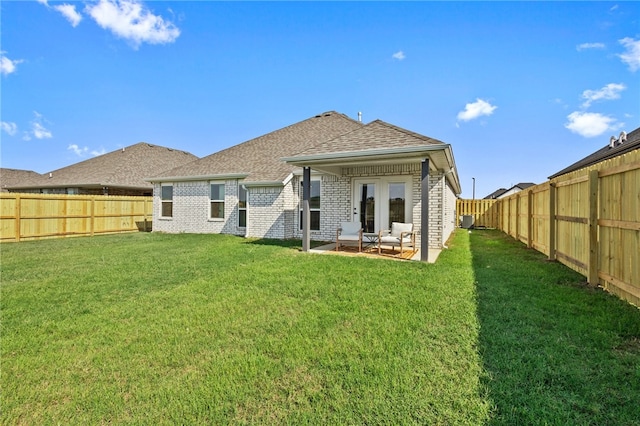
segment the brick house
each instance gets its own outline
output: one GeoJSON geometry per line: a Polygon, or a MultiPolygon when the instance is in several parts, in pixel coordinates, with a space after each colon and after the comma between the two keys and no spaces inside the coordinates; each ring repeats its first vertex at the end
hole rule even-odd
{"type": "Polygon", "coordinates": [[[225,233],[248,237],[283,239],[298,238],[303,239],[303,249],[308,249],[308,240],[333,241],[340,221],[360,220],[367,233],[389,228],[391,221],[414,223],[422,260],[427,260],[428,248],[442,248],[455,226],[456,197],[461,191],[451,145],[377,120],[366,125],[337,112],[326,112],[216,153],[148,179],[154,186],[154,232],[225,233]],[[308,209],[304,209],[303,193],[308,193],[308,209]],[[308,229],[303,229],[303,216],[307,218],[308,229]]]}

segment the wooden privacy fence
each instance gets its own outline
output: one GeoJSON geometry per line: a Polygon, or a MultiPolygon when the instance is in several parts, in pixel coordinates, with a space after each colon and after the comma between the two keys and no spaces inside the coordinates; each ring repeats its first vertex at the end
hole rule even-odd
{"type": "Polygon", "coordinates": [[[476,219],[476,224],[497,228],[548,256],[552,260],[557,260],[585,276],[591,285],[600,285],[609,291],[640,307],[640,149],[562,176],[504,198],[496,200],[459,200],[457,215],[472,214],[476,219]]]}
{"type": "Polygon", "coordinates": [[[151,231],[153,197],[115,196],[57,195],[18,193],[0,193],[0,241],[7,242],[75,236],[90,236],[101,234],[140,231],[151,231]]]}

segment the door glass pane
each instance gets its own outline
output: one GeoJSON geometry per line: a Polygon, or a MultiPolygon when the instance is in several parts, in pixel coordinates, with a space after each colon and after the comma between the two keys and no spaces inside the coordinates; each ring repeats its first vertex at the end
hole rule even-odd
{"type": "Polygon", "coordinates": [[[320,193],[320,181],[310,181],[310,199],[309,203],[310,209],[320,209],[321,194],[320,193]]]}
{"type": "Polygon", "coordinates": [[[362,184],[360,187],[360,220],[362,224],[364,232],[375,232],[375,184],[368,183],[370,184],[362,184]]]}
{"type": "Polygon", "coordinates": [[[389,229],[391,229],[392,222],[405,222],[405,204],[406,206],[405,183],[389,183],[389,229]]]}

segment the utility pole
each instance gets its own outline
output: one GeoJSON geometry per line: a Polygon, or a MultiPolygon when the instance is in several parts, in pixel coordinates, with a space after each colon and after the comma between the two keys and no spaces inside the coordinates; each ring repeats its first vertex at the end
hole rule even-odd
{"type": "Polygon", "coordinates": [[[472,178],[473,182],[473,192],[472,199],[475,200],[475,177],[472,178]]]}

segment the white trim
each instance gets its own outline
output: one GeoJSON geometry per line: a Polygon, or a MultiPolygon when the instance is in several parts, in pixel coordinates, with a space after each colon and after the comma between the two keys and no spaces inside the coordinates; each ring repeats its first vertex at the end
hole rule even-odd
{"type": "Polygon", "coordinates": [[[142,180],[153,183],[172,182],[180,182],[203,181],[219,180],[236,179],[242,179],[248,176],[250,173],[230,173],[226,174],[207,175],[185,176],[160,177],[152,178],[146,178],[142,180]]]}

